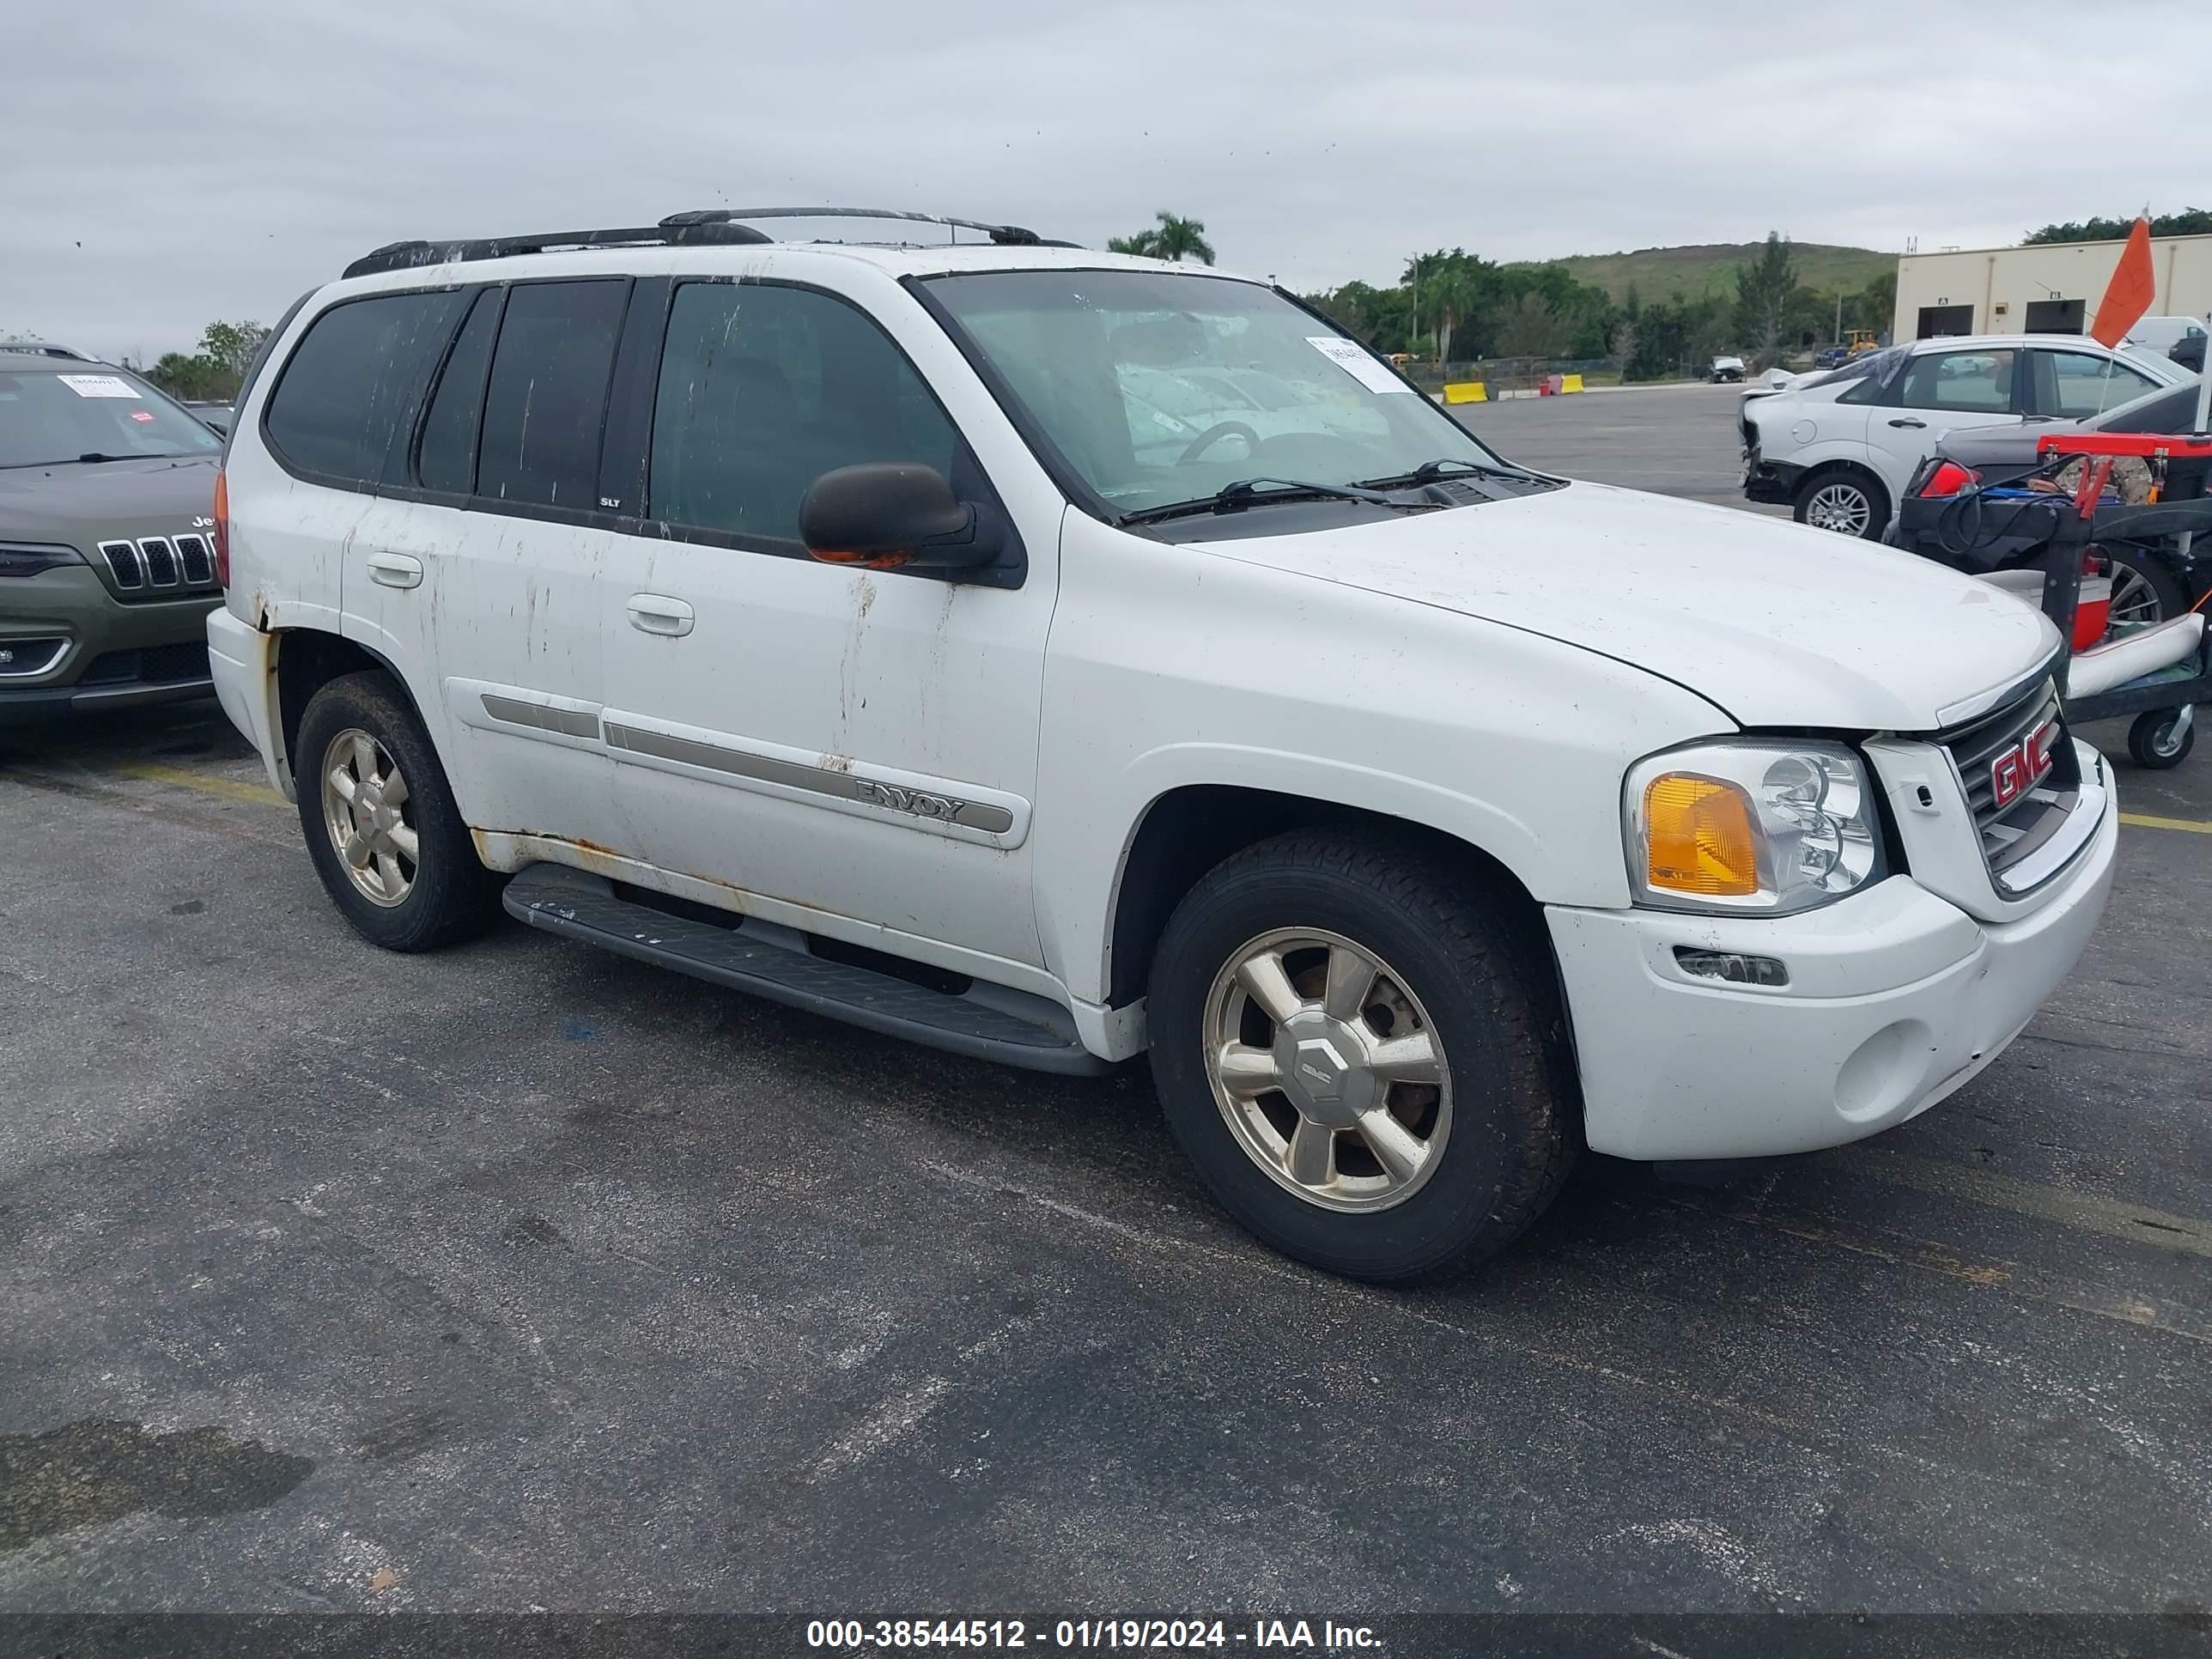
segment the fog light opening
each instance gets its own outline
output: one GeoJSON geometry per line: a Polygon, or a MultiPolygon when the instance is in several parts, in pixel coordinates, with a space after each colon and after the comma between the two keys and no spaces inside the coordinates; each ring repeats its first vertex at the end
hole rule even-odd
{"type": "Polygon", "coordinates": [[[1740,953],[1708,951],[1678,945],[1674,949],[1675,960],[1685,972],[1694,976],[1733,983],[1772,988],[1784,987],[1790,982],[1786,965],[1778,959],[1740,953]]]}

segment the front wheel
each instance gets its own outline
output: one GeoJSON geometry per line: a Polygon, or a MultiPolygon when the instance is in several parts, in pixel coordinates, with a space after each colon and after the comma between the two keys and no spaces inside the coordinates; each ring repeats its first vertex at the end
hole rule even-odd
{"type": "Polygon", "coordinates": [[[331,900],[358,933],[385,949],[420,951],[475,935],[489,927],[498,915],[500,879],[481,864],[428,733],[387,674],[370,672],[343,676],[319,688],[303,711],[295,745],[299,812],[312,860],[331,900]]]}
{"type": "Polygon", "coordinates": [[[1832,471],[1814,474],[1801,484],[1794,497],[1793,515],[1796,522],[1811,527],[1870,540],[1879,540],[1890,518],[1890,502],[1881,485],[1856,471],[1832,471]]]}
{"type": "Polygon", "coordinates": [[[1203,878],[1176,909],[1155,956],[1148,1006],[1155,1079],[1171,1129],[1207,1186],[1235,1218],[1273,1248],[1329,1272],[1396,1284],[1450,1274],[1492,1254],[1527,1230],[1554,1195],[1573,1158],[1572,1087],[1547,956],[1540,938],[1452,865],[1411,842],[1304,831],[1262,843],[1230,859],[1203,878]]]}
{"type": "Polygon", "coordinates": [[[2151,710],[2137,716],[2130,727],[2128,743],[2130,757],[2138,767],[2147,769],[2167,769],[2179,766],[2191,752],[2195,740],[2194,718],[2184,725],[2181,709],[2151,710]]]}

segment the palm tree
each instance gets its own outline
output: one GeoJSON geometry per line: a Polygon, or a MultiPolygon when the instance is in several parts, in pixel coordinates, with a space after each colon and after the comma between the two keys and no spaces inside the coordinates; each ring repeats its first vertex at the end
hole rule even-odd
{"type": "Polygon", "coordinates": [[[1458,324],[1468,318],[1480,301],[1475,286],[1463,270],[1449,265],[1430,280],[1427,303],[1434,317],[1437,360],[1439,367],[1449,362],[1452,337],[1458,324]]]}
{"type": "Polygon", "coordinates": [[[1214,263],[1215,250],[1204,237],[1204,223],[1163,210],[1156,214],[1157,226],[1126,236],[1109,239],[1109,251],[1181,262],[1188,254],[1209,265],[1214,263]]]}

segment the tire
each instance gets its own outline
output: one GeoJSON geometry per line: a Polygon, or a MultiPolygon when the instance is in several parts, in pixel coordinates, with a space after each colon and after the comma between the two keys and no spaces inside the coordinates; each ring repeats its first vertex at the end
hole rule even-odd
{"type": "Polygon", "coordinates": [[[1854,467],[1838,467],[1814,471],[1801,483],[1793,499],[1793,517],[1799,524],[1870,540],[1880,540],[1891,516],[1892,506],[1886,489],[1869,475],[1854,467]]]}
{"type": "Polygon", "coordinates": [[[2192,750],[2196,735],[2194,720],[2177,738],[2172,730],[2180,717],[2175,709],[2152,710],[2138,715],[2130,726],[2128,738],[2129,752],[2136,767],[2160,771],[2179,766],[2192,750]]]}
{"type": "Polygon", "coordinates": [[[2190,608],[2190,599],[2183,579],[2166,561],[2139,545],[2124,544],[2098,548],[2110,562],[2113,599],[2111,620],[2116,625],[2123,622],[2147,623],[2167,620],[2183,614],[2190,608]]]}
{"type": "Polygon", "coordinates": [[[384,949],[408,952],[431,949],[480,934],[497,920],[501,882],[479,860],[430,738],[389,675],[366,671],[331,680],[313,694],[301,716],[294,753],[308,763],[295,767],[298,809],[310,856],[331,901],[359,933],[384,949]],[[347,777],[358,801],[366,776],[374,789],[367,832],[332,775],[347,777]],[[368,857],[359,876],[340,847],[339,814],[368,857]],[[404,791],[391,800],[394,772],[404,791]]]}
{"type": "Polygon", "coordinates": [[[1407,839],[1304,830],[1255,845],[1215,867],[1182,900],[1164,932],[1153,961],[1147,1006],[1155,1081],[1171,1131],[1205,1183],[1234,1218],[1273,1248],[1325,1271],[1389,1285],[1452,1277],[1504,1248],[1534,1224],[1564,1182],[1579,1142],[1574,1086],[1547,941],[1472,880],[1463,867],[1407,839]],[[1289,1024],[1270,1019],[1233,971],[1257,947],[1284,971],[1273,989],[1307,999],[1289,1024]],[[1284,1075],[1276,1054],[1319,1079],[1305,1105],[1240,1065],[1233,1090],[1208,1054],[1225,1050],[1284,1075]],[[1400,1060],[1425,1036],[1442,1060],[1428,1083],[1417,1066],[1389,1065],[1414,1080],[1381,1079],[1356,1061],[1395,1034],[1400,1060]],[[1356,967],[1364,959],[1382,969],[1364,992],[1349,992],[1350,1020],[1333,1025],[1318,1003],[1340,960],[1356,967]],[[1369,1124],[1378,1107],[1392,1117],[1388,1133],[1310,1119],[1355,1113],[1364,1098],[1369,1124]],[[1325,1182],[1297,1185],[1301,1146],[1326,1147],[1316,1165],[1325,1182]]]}

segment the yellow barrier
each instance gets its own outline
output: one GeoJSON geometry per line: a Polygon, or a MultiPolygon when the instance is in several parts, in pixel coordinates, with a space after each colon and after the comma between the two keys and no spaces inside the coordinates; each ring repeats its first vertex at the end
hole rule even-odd
{"type": "Polygon", "coordinates": [[[1579,373],[1562,375],[1559,390],[1562,394],[1582,392],[1584,389],[1583,377],[1579,373]]]}
{"type": "Polygon", "coordinates": [[[1490,400],[1485,382],[1473,382],[1448,383],[1443,387],[1444,400],[1447,404],[1480,403],[1490,400]]]}

